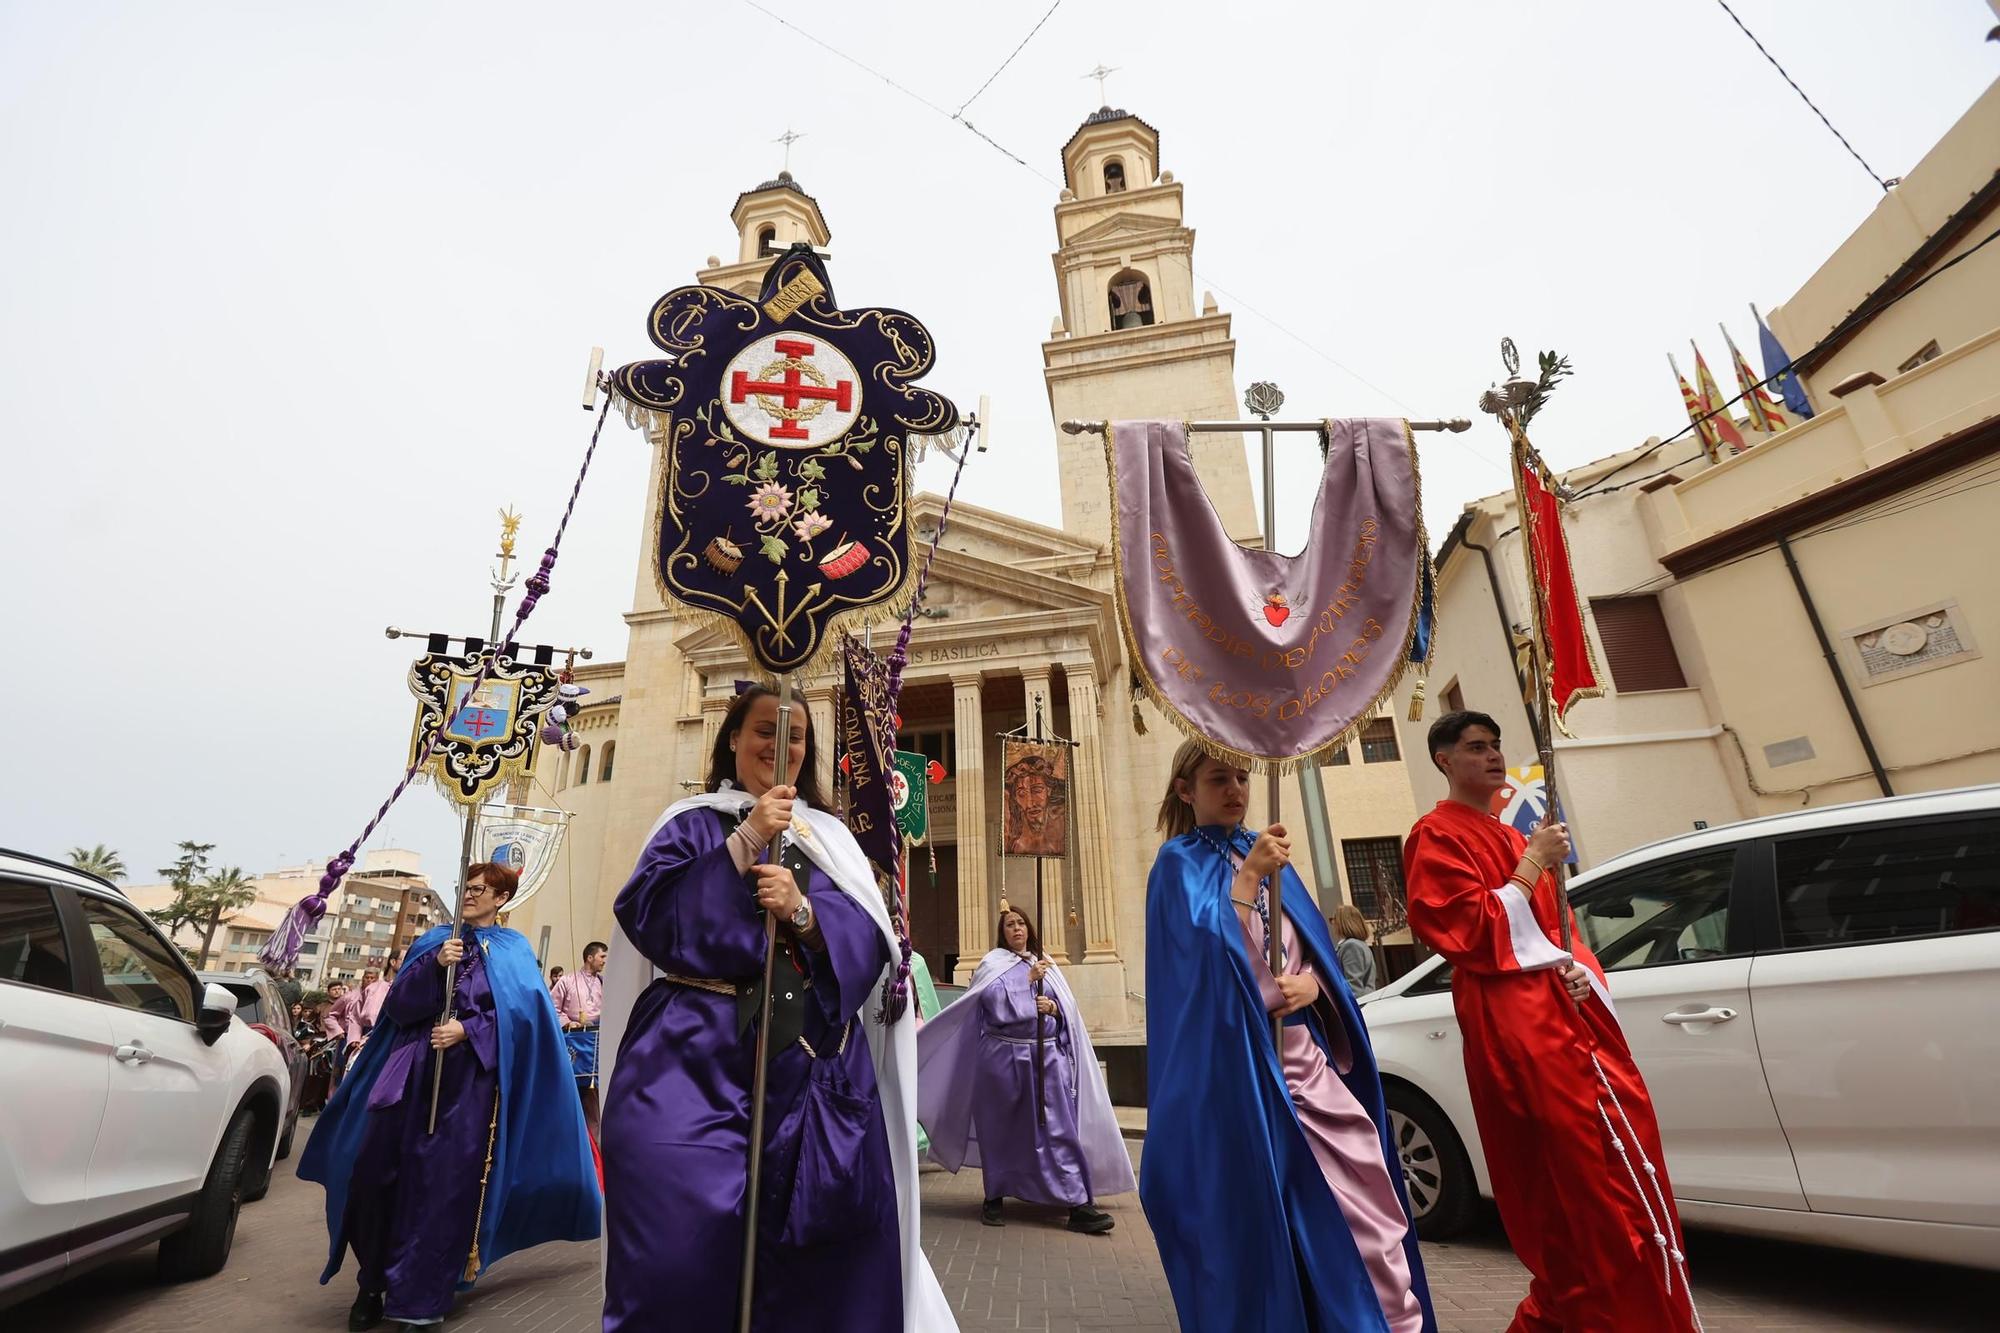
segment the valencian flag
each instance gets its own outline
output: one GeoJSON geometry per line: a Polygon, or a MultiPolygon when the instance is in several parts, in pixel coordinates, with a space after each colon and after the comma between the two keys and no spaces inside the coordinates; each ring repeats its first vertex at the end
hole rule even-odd
{"type": "Polygon", "coordinates": [[[1673,356],[1669,354],[1670,366],[1673,370],[1688,416],[1706,456],[1712,461],[1718,461],[1720,456],[1720,441],[1706,409],[1679,370],[1673,356]]]}
{"type": "Polygon", "coordinates": [[[1793,423],[1784,410],[1768,394],[1729,334],[1724,325],[1722,331],[1734,365],[1736,377],[1753,428],[1764,432],[1775,433],[1788,429],[1793,423]]]}
{"type": "Polygon", "coordinates": [[[1771,385],[1779,393],[1791,414],[1801,420],[1810,419],[1814,414],[1803,387],[1792,368],[1792,359],[1753,304],[1751,310],[1759,329],[1760,350],[1771,385]]]}
{"type": "Polygon", "coordinates": [[[655,568],[663,595],[729,624],[753,658],[774,674],[806,668],[822,655],[837,627],[879,615],[907,595],[912,578],[909,501],[912,437],[943,435],[958,426],[958,411],[947,399],[912,384],[934,364],[933,341],[923,324],[903,312],[878,308],[841,309],[824,265],[808,246],[798,245],[774,261],[756,299],[708,285],[681,287],[657,300],[648,321],[649,335],[669,358],[625,365],[610,377],[629,419],[663,442],[655,568]]]}
{"type": "Polygon", "coordinates": [[[1546,640],[1536,648],[1551,682],[1550,696],[1557,727],[1569,735],[1564,718],[1569,707],[1579,699],[1602,696],[1593,650],[1583,623],[1566,535],[1562,525],[1562,505],[1546,466],[1532,449],[1525,449],[1521,485],[1535,579],[1542,609],[1541,626],[1546,640]]]}
{"type": "Polygon", "coordinates": [[[1746,451],[1747,445],[1733,421],[1731,413],[1698,347],[1691,342],[1695,352],[1696,375],[1696,388],[1705,410],[1712,413],[1710,424],[1720,440],[1728,444],[1738,453],[1746,451]]]}

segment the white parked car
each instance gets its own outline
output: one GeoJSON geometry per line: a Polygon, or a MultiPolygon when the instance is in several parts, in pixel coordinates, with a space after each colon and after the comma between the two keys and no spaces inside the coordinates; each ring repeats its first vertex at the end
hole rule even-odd
{"type": "MultiPolygon", "coordinates": [[[[1582,930],[1606,970],[1622,1026],[1652,1093],[1684,1222],[1944,1262],[2000,1269],[2000,785],[1793,812],[1684,835],[1632,851],[1573,880],[1572,901],[1582,930]]],[[[1436,956],[1362,1000],[1421,1233],[1436,1239],[1463,1227],[1490,1186],[1469,1100],[1446,960],[1436,956]]]]}
{"type": "Polygon", "coordinates": [[[289,1091],[289,1074],[276,1046],[235,1017],[236,997],[223,986],[201,983],[163,931],[108,884],[52,862],[0,850],[0,1307],[10,1304],[124,1251],[158,1241],[160,1275],[170,1280],[213,1275],[228,1259],[241,1201],[268,1180],[289,1091]]]}

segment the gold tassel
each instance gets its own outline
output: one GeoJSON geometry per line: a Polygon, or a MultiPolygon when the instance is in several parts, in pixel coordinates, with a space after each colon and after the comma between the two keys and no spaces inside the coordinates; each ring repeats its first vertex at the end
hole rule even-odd
{"type": "Polygon", "coordinates": [[[478,1208],[476,1214],[471,1247],[462,1278],[466,1282],[472,1282],[478,1277],[481,1266],[479,1247],[479,1234],[483,1218],[484,1205],[494,1157],[499,1106],[499,1095],[496,1089],[493,1113],[489,1129],[489,1142],[481,1180],[478,1208]]]}
{"type": "Polygon", "coordinates": [[[1415,683],[1407,716],[1408,720],[1412,722],[1417,722],[1422,720],[1426,696],[1426,679],[1419,675],[1415,683]]]}
{"type": "Polygon", "coordinates": [[[1010,909],[1008,900],[1003,893],[999,901],[999,913],[1004,916],[1010,909]]]}

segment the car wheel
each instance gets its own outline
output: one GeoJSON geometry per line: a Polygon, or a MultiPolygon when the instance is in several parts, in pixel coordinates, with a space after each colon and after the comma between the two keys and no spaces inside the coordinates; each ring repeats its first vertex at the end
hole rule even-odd
{"type": "Polygon", "coordinates": [[[231,1121],[218,1148],[198,1200],[194,1215],[188,1226],[159,1242],[158,1273],[166,1281],[182,1281],[210,1276],[221,1270],[229,1255],[243,1198],[243,1182],[253,1126],[250,1111],[242,1110],[231,1121]]]}
{"type": "Polygon", "coordinates": [[[1385,1090],[1392,1142],[1397,1151],[1414,1220],[1421,1239],[1442,1240],[1462,1232],[1472,1222],[1478,1190],[1465,1150],[1447,1118],[1430,1100],[1414,1090],[1392,1082],[1385,1090]]]}
{"type": "Polygon", "coordinates": [[[293,1108],[286,1125],[284,1134],[277,1147],[275,1155],[276,1160],[283,1160],[288,1158],[292,1153],[295,1134],[301,1112],[298,1108],[293,1108]]]}

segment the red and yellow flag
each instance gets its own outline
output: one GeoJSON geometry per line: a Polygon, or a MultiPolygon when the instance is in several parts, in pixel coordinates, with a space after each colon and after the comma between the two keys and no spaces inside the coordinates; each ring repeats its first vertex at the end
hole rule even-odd
{"type": "Polygon", "coordinates": [[[1792,422],[1785,410],[1766,393],[1756,375],[1734,343],[1725,326],[1722,330],[1734,364],[1736,377],[1748,412],[1750,423],[1754,429],[1774,433],[1788,429],[1792,422]]]}
{"type": "Polygon", "coordinates": [[[1707,366],[1697,344],[1694,348],[1696,365],[1696,389],[1706,411],[1713,413],[1709,423],[1719,439],[1730,445],[1735,452],[1743,452],[1747,446],[1740,432],[1734,424],[1730,410],[1723,405],[1726,401],[1707,366]]]}
{"type": "Polygon", "coordinates": [[[1691,423],[1695,429],[1704,452],[1711,462],[1720,460],[1720,441],[1706,410],[1670,355],[1669,360],[1672,367],[1691,423]]]}
{"type": "Polygon", "coordinates": [[[1538,646],[1542,669],[1550,673],[1550,697],[1558,728],[1566,735],[1565,714],[1574,701],[1602,695],[1593,652],[1583,621],[1567,540],[1562,525],[1562,504],[1539,456],[1524,446],[1522,474],[1523,523],[1529,544],[1542,615],[1543,643],[1538,646]]]}

